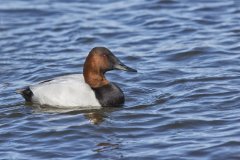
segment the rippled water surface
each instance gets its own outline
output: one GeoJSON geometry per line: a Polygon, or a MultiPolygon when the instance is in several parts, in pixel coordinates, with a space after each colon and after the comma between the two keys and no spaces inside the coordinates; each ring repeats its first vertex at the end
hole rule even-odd
{"type": "Polygon", "coordinates": [[[0,11],[0,144],[0,159],[147,159],[216,159],[221,160],[240,159],[240,69],[240,1],[234,0],[209,1],[205,0],[141,0],[121,1],[102,0],[98,1],[86,0],[1,0],[0,11]],[[84,60],[90,49],[96,46],[106,46],[116,54],[122,61],[138,70],[138,74],[113,71],[107,74],[108,79],[117,83],[124,90],[126,97],[125,105],[121,108],[106,108],[99,110],[63,110],[52,108],[47,108],[25,104],[21,96],[16,94],[15,90],[24,86],[57,76],[72,73],[81,73],[84,60]]]}

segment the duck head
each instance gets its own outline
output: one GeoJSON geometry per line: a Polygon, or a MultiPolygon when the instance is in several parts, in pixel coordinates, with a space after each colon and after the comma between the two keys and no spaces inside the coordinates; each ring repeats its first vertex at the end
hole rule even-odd
{"type": "Polygon", "coordinates": [[[88,55],[84,64],[83,74],[84,76],[85,82],[89,84],[92,88],[96,88],[100,87],[109,83],[107,79],[106,79],[104,75],[107,71],[114,70],[122,70],[130,72],[136,72],[138,71],[134,69],[129,67],[124,64],[108,49],[104,47],[96,47],[92,49],[88,55]]]}

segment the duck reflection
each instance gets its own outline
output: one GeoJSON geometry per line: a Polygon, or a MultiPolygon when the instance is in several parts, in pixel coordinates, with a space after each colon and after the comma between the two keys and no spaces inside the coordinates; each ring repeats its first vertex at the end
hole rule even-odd
{"type": "Polygon", "coordinates": [[[67,108],[69,109],[63,108],[53,107],[38,105],[27,105],[30,106],[32,108],[35,113],[43,112],[48,113],[57,113],[70,115],[83,114],[86,119],[88,119],[91,124],[98,125],[102,123],[105,119],[109,113],[119,110],[119,108],[111,107],[97,108],[93,107],[79,108],[67,108]]]}
{"type": "Polygon", "coordinates": [[[97,125],[103,122],[105,117],[107,116],[103,113],[105,112],[102,113],[98,112],[94,111],[96,112],[85,113],[84,116],[93,124],[97,125]]]}

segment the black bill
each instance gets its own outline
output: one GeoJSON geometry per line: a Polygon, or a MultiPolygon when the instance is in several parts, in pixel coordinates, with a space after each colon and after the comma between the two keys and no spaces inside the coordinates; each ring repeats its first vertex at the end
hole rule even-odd
{"type": "Polygon", "coordinates": [[[114,65],[114,69],[122,70],[130,72],[136,72],[138,71],[132,68],[127,66],[121,62],[119,61],[118,63],[114,65]]]}

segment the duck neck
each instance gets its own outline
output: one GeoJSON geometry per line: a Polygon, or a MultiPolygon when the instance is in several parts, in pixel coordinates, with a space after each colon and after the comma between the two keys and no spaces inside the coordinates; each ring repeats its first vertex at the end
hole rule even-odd
{"type": "Polygon", "coordinates": [[[91,88],[98,88],[103,86],[109,84],[109,82],[105,77],[103,72],[100,71],[102,70],[89,66],[85,66],[84,64],[83,74],[85,82],[89,85],[90,85],[91,88]]]}

